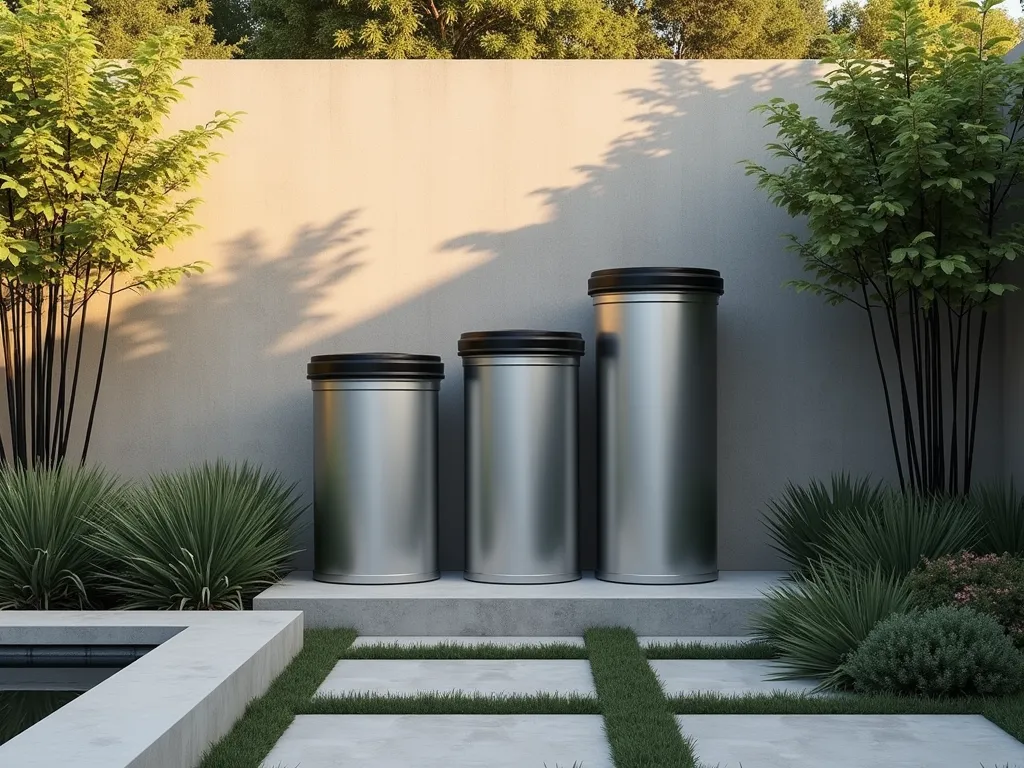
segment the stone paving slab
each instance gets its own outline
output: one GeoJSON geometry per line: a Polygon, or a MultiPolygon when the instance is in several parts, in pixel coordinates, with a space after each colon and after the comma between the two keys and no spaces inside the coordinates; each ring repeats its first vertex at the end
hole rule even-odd
{"type": "Polygon", "coordinates": [[[486,695],[534,695],[538,693],[596,695],[589,662],[580,660],[342,660],[334,668],[318,691],[318,695],[347,695],[361,693],[384,695],[414,695],[423,693],[460,691],[467,694],[486,695]]]}
{"type": "Polygon", "coordinates": [[[378,644],[391,645],[403,648],[443,644],[461,646],[494,645],[505,647],[524,645],[542,645],[557,644],[584,647],[583,637],[572,636],[521,637],[513,636],[360,636],[352,643],[354,648],[378,644]]]}
{"type": "Polygon", "coordinates": [[[724,768],[830,768],[995,768],[1024,768],[1024,745],[980,715],[688,715],[676,717],[683,734],[696,739],[696,754],[702,764],[724,768]]]}
{"type": "Polygon", "coordinates": [[[750,642],[751,638],[747,636],[642,636],[637,638],[642,648],[680,644],[697,644],[711,646],[736,645],[750,642]]]}
{"type": "Polygon", "coordinates": [[[700,693],[715,693],[734,696],[782,691],[792,693],[810,693],[817,685],[817,681],[809,680],[777,681],[766,679],[778,672],[778,667],[770,662],[755,660],[654,660],[649,663],[661,681],[667,697],[700,693]]]}
{"type": "Polygon", "coordinates": [[[554,716],[520,715],[476,716],[441,715],[299,715],[263,763],[264,767],[340,768],[453,768],[570,768],[576,763],[586,768],[614,768],[604,733],[602,716],[558,715],[554,716]]]}

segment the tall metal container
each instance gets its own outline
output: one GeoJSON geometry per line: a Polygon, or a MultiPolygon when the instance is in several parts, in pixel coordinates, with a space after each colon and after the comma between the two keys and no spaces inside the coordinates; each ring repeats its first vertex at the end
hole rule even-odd
{"type": "Polygon", "coordinates": [[[580,333],[514,330],[464,333],[459,342],[459,355],[463,358],[465,385],[466,486],[466,579],[494,583],[551,583],[578,580],[578,371],[585,344],[580,333]]]}
{"type": "Polygon", "coordinates": [[[599,484],[598,578],[609,581],[644,584],[682,584],[717,580],[717,306],[724,285],[719,271],[693,268],[625,268],[595,271],[588,286],[596,308],[599,484]]]}
{"type": "Polygon", "coordinates": [[[307,378],[311,380],[314,399],[314,578],[319,581],[356,584],[389,584],[427,581],[438,578],[437,547],[438,466],[437,454],[438,396],[444,366],[438,356],[379,353],[313,356],[307,367],[307,378]]]}

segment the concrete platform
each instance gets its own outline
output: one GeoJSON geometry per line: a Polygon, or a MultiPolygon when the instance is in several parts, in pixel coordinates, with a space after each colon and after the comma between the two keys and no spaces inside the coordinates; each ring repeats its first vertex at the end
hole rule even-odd
{"type": "Polygon", "coordinates": [[[681,731],[696,741],[696,755],[701,764],[726,768],[826,768],[998,768],[1024,766],[1024,745],[981,716],[939,715],[696,715],[676,717],[681,731]]]}
{"type": "Polygon", "coordinates": [[[337,664],[317,691],[317,695],[331,695],[338,696],[364,694],[406,696],[439,692],[443,693],[460,692],[470,695],[514,695],[533,696],[539,693],[590,696],[596,695],[589,662],[581,660],[342,660],[337,664]]]}
{"type": "Polygon", "coordinates": [[[779,671],[777,666],[768,661],[752,660],[709,660],[651,660],[650,665],[658,677],[667,696],[677,696],[710,693],[726,696],[739,696],[751,694],[769,694],[776,692],[799,694],[809,694],[819,685],[817,680],[793,680],[777,681],[767,679],[779,671]]]}
{"type": "Polygon", "coordinates": [[[418,584],[364,586],[315,583],[310,572],[295,572],[254,599],[255,610],[302,610],[306,627],[350,627],[365,635],[392,636],[579,636],[587,629],[600,626],[625,626],[644,636],[739,636],[747,632],[750,618],[763,601],[763,592],[781,581],[782,572],[733,571],[721,573],[719,581],[694,585],[627,585],[597,581],[591,573],[576,582],[546,585],[493,585],[465,581],[460,573],[445,573],[440,580],[418,584]]]}
{"type": "Polygon", "coordinates": [[[267,767],[336,768],[453,768],[572,768],[575,764],[587,768],[614,768],[603,729],[603,717],[595,715],[499,715],[495,716],[393,715],[299,715],[262,764],[267,767]]]}

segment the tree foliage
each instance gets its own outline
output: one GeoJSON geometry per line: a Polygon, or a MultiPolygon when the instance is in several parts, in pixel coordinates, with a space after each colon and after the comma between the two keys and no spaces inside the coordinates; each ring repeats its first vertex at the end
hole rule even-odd
{"type": "Polygon", "coordinates": [[[330,57],[373,58],[630,58],[664,55],[664,47],[657,39],[640,9],[626,2],[621,8],[603,0],[366,0],[253,0],[252,7],[258,29],[252,51],[254,56],[311,58],[330,57]]]}
{"type": "Polygon", "coordinates": [[[110,58],[129,58],[142,41],[170,26],[180,27],[185,33],[184,55],[189,58],[228,58],[239,51],[236,47],[216,42],[214,29],[209,22],[211,11],[209,0],[91,0],[88,15],[91,30],[101,45],[103,55],[110,58]]]}
{"type": "Polygon", "coordinates": [[[343,53],[334,47],[334,33],[346,23],[345,13],[336,0],[251,0],[251,10],[255,31],[252,41],[246,48],[247,56],[258,58],[324,59],[341,57],[343,53]]]}
{"type": "Polygon", "coordinates": [[[812,26],[799,0],[652,0],[651,12],[653,25],[660,36],[667,41],[675,58],[774,58],[802,57],[807,51],[812,34],[812,26]]]}
{"type": "Polygon", "coordinates": [[[243,48],[245,43],[252,38],[254,31],[254,22],[251,7],[251,0],[212,0],[210,10],[209,23],[214,29],[214,39],[220,43],[243,48]]]}
{"type": "Polygon", "coordinates": [[[999,0],[972,2],[974,16],[962,28],[975,36],[968,46],[948,28],[935,28],[916,0],[894,0],[881,61],[861,58],[847,46],[829,61],[835,68],[818,84],[821,100],[833,109],[831,125],[804,114],[798,105],[778,98],[761,107],[779,138],[768,150],[786,164],[776,171],[752,162],[747,167],[776,204],[807,221],[808,236],[791,240],[809,277],[792,283],[799,290],[821,295],[834,304],[852,304],[862,309],[872,334],[900,484],[924,492],[968,492],[973,474],[986,333],[993,304],[1014,287],[1001,279],[1002,266],[1024,254],[1024,225],[1010,212],[1014,202],[1010,192],[1021,183],[1024,160],[1024,62],[1009,64],[994,52],[1002,42],[989,33],[988,21],[999,0]]]}
{"type": "MultiPolygon", "coordinates": [[[[920,11],[924,22],[931,28],[937,29],[948,24],[955,39],[963,44],[975,42],[977,33],[972,29],[963,25],[974,21],[977,11],[960,0],[921,0],[920,11]]],[[[895,8],[895,0],[868,0],[861,13],[855,29],[855,42],[865,56],[878,57],[885,55],[884,45],[888,22],[895,8]]],[[[994,53],[1006,53],[1021,40],[1022,31],[1021,22],[1014,20],[1004,10],[993,6],[986,15],[986,32],[993,38],[1007,38],[990,49],[994,53]]]]}
{"type": "Polygon", "coordinates": [[[0,436],[0,463],[48,467],[60,464],[69,451],[77,394],[89,384],[91,399],[81,456],[84,462],[92,432],[107,345],[114,296],[126,290],[143,291],[172,284],[182,277],[202,270],[201,263],[153,269],[154,253],[195,230],[191,219],[199,200],[187,192],[217,156],[208,147],[237,121],[234,115],[218,113],[210,122],[166,136],[161,126],[172,105],[180,100],[188,79],[175,79],[188,35],[173,27],[145,40],[126,64],[100,58],[98,42],[87,24],[88,5],[82,0],[24,0],[17,14],[0,5],[0,68],[6,77],[0,84],[0,319],[9,423],[9,441],[0,436]],[[92,371],[83,353],[89,332],[98,332],[99,356],[92,371]]]}
{"type": "MultiPolygon", "coordinates": [[[[252,33],[252,17],[249,0],[91,0],[87,15],[92,33],[98,38],[103,54],[110,58],[127,58],[132,55],[137,45],[148,37],[170,26],[177,26],[186,32],[185,58],[227,58],[241,54],[241,45],[252,33]]],[[[3,0],[11,11],[17,10],[20,0],[3,0]]]]}
{"type": "Polygon", "coordinates": [[[258,57],[495,58],[774,58],[807,56],[813,38],[827,31],[823,0],[650,0],[640,3],[623,0],[413,0],[251,0],[256,32],[249,54],[258,57]]]}
{"type": "Polygon", "coordinates": [[[864,6],[857,0],[844,0],[839,4],[829,8],[827,14],[829,30],[831,34],[848,34],[855,33],[863,22],[864,6]]]}

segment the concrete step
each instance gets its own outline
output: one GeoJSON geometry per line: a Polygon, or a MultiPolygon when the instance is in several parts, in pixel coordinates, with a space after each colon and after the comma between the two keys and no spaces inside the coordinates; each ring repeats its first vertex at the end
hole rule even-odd
{"type": "Polygon", "coordinates": [[[391,636],[472,636],[531,637],[579,636],[588,628],[603,626],[625,626],[644,636],[739,636],[748,632],[750,619],[762,603],[764,591],[780,582],[783,572],[724,571],[717,582],[692,585],[628,585],[598,581],[589,572],[580,581],[546,585],[499,585],[468,582],[458,573],[445,573],[440,580],[418,584],[369,586],[329,584],[314,581],[310,572],[295,572],[254,599],[255,610],[302,610],[306,627],[349,627],[364,635],[391,636]]]}

